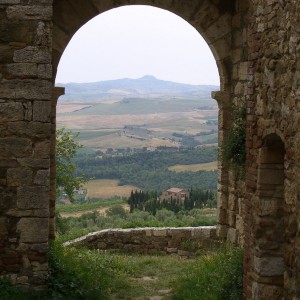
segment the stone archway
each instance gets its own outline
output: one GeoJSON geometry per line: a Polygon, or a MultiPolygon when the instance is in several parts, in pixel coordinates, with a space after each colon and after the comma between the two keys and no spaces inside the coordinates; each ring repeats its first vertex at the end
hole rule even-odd
{"type": "MultiPolygon", "coordinates": [[[[52,51],[53,73],[53,83],[59,61],[68,43],[78,29],[91,19],[101,13],[111,9],[126,5],[148,5],[167,10],[183,18],[201,34],[209,46],[216,60],[220,77],[220,91],[214,92],[212,96],[219,104],[219,147],[223,142],[223,138],[227,129],[231,126],[231,109],[232,101],[239,102],[245,102],[247,87],[247,78],[248,66],[246,52],[242,50],[246,43],[245,37],[243,34],[241,20],[247,16],[248,3],[244,1],[237,1],[219,0],[214,3],[208,0],[199,2],[191,0],[187,1],[131,0],[109,1],[90,0],[86,1],[54,0],[53,9],[53,42],[52,51]]],[[[220,237],[227,238],[228,233],[232,237],[233,242],[237,242],[242,232],[236,230],[236,221],[239,209],[237,204],[238,200],[235,196],[231,195],[233,205],[227,205],[230,194],[228,190],[230,184],[236,184],[229,181],[228,168],[219,162],[218,192],[219,196],[218,232],[220,237]]],[[[238,219],[242,224],[242,217],[238,219]]]]}
{"type": "MultiPolygon", "coordinates": [[[[1,83],[0,96],[0,132],[1,136],[0,147],[0,189],[1,197],[0,208],[0,275],[9,275],[16,284],[34,286],[38,288],[45,283],[40,279],[47,274],[49,237],[53,237],[53,224],[55,180],[54,148],[55,114],[56,98],[63,92],[54,88],[54,80],[59,60],[65,48],[75,32],[86,22],[100,13],[123,5],[140,4],[156,6],[174,13],[183,18],[198,30],[207,42],[215,57],[219,70],[222,89],[214,94],[220,106],[219,125],[219,144],[222,144],[224,133],[230,125],[231,102],[246,98],[247,90],[248,60],[246,48],[247,38],[245,32],[247,27],[245,21],[247,17],[248,1],[240,0],[206,0],[202,1],[190,0],[186,1],[176,0],[111,0],[107,1],[95,0],[38,0],[26,3],[15,0],[5,0],[0,3],[1,22],[0,27],[0,79],[1,83]]],[[[229,190],[228,172],[222,163],[219,167],[219,233],[226,238],[228,226],[234,231],[237,212],[235,203],[232,207],[228,205],[229,190]]]]}

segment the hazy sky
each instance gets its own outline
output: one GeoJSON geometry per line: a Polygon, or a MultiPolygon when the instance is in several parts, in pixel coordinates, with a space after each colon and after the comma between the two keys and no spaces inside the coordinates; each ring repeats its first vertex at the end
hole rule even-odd
{"type": "Polygon", "coordinates": [[[152,75],[160,79],[178,82],[196,84],[214,84],[219,85],[219,76],[214,57],[206,43],[199,33],[188,23],[176,15],[164,10],[148,6],[125,6],[101,14],[84,25],[74,36],[65,51],[60,62],[56,79],[58,83],[75,82],[91,82],[123,78],[137,78],[147,75],[152,75]]]}

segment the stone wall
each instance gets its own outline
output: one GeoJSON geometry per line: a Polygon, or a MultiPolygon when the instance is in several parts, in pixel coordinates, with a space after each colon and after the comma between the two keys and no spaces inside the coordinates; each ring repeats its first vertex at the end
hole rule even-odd
{"type": "Polygon", "coordinates": [[[183,256],[186,257],[193,256],[197,250],[203,250],[218,246],[219,242],[216,236],[216,228],[213,226],[207,226],[205,227],[193,227],[171,228],[145,228],[123,229],[108,229],[97,232],[94,232],[64,244],[65,247],[84,246],[89,249],[112,250],[116,250],[126,252],[132,252],[142,254],[156,254],[160,253],[183,256]]]}
{"type": "Polygon", "coordinates": [[[25,286],[34,286],[38,289],[43,287],[45,283],[43,279],[48,271],[48,260],[47,256],[48,248],[49,198],[50,150],[51,127],[50,123],[52,92],[52,67],[51,63],[52,35],[51,29],[52,23],[52,0],[31,1],[11,0],[0,0],[0,275],[9,275],[13,282],[25,286]]]}
{"type": "Polygon", "coordinates": [[[245,250],[244,269],[245,299],[300,299],[300,150],[300,78],[300,9],[299,0],[136,0],[31,0],[0,0],[0,275],[9,275],[16,284],[41,288],[45,285],[42,280],[48,269],[48,239],[54,237],[55,145],[55,103],[61,91],[53,90],[57,67],[61,56],[71,38],[80,27],[98,14],[122,5],[139,4],[151,5],[168,10],[182,17],[199,31],[207,42],[216,60],[220,77],[220,90],[213,95],[219,105],[219,145],[221,150],[224,138],[232,124],[232,105],[247,105],[247,166],[245,182],[241,181],[221,161],[219,165],[218,192],[218,219],[217,236],[241,244],[245,250]]]}
{"type": "Polygon", "coordinates": [[[252,0],[250,10],[250,17],[248,27],[248,49],[249,55],[248,88],[247,147],[247,165],[246,184],[247,188],[245,218],[246,241],[245,246],[245,290],[247,299],[300,299],[300,211],[299,190],[300,158],[299,154],[300,94],[300,10],[299,1],[293,0],[288,1],[270,0],[266,1],[252,0]]]}

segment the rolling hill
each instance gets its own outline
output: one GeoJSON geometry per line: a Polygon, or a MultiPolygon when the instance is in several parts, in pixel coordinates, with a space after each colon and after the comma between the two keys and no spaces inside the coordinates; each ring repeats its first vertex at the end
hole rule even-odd
{"type": "Polygon", "coordinates": [[[144,97],[150,98],[167,97],[190,97],[205,98],[210,97],[211,91],[220,89],[218,86],[208,85],[195,85],[185,84],[161,80],[149,75],[148,75],[138,79],[127,79],[129,78],[89,83],[77,83],[57,84],[57,86],[64,86],[66,90],[66,95],[61,97],[60,100],[90,100],[113,99],[119,99],[135,97],[143,98],[144,97]]]}

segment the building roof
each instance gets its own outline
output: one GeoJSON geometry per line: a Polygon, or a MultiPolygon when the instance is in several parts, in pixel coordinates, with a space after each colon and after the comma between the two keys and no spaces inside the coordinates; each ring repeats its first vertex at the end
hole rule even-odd
{"type": "Polygon", "coordinates": [[[168,192],[177,193],[184,191],[183,189],[179,188],[171,188],[167,190],[168,192]]]}

